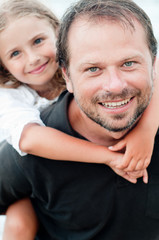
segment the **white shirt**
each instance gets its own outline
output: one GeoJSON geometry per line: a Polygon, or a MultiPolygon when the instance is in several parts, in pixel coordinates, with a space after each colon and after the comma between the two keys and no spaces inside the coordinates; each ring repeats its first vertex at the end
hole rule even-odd
{"type": "Polygon", "coordinates": [[[49,100],[45,98],[40,97],[35,90],[34,90],[30,88],[26,85],[23,85],[15,89],[11,88],[0,88],[0,142],[4,140],[8,140],[6,141],[11,144],[17,151],[21,156],[26,155],[26,153],[22,152],[19,148],[19,143],[21,135],[22,132],[25,125],[29,123],[37,123],[40,125],[44,125],[41,119],[40,118],[40,111],[42,110],[51,104],[56,100],[49,100]]]}

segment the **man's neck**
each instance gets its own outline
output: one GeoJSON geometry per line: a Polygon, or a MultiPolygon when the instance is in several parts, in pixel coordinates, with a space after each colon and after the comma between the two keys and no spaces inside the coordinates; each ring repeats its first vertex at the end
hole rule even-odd
{"type": "Polygon", "coordinates": [[[69,121],[73,129],[81,135],[90,141],[100,145],[109,146],[111,146],[115,144],[125,135],[127,131],[119,132],[111,132],[105,129],[90,119],[81,111],[77,105],[77,104],[73,98],[69,106],[68,113],[69,121]]]}

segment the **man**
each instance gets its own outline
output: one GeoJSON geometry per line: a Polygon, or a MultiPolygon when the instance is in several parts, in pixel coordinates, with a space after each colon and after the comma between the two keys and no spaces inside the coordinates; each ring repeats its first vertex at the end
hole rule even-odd
{"type": "MultiPolygon", "coordinates": [[[[153,65],[157,50],[156,43],[149,20],[143,11],[130,0],[82,0],[67,12],[63,20],[58,41],[58,54],[69,92],[73,93],[64,92],[55,105],[51,106],[42,114],[42,118],[46,125],[56,128],[68,134],[107,146],[113,145],[136,124],[139,118],[148,105],[151,98],[153,85],[153,65]]],[[[130,183],[119,176],[108,167],[104,165],[80,163],[75,162],[53,161],[30,155],[22,158],[7,144],[3,144],[0,160],[0,212],[5,211],[9,204],[23,197],[30,196],[40,222],[40,228],[37,239],[49,240],[53,239],[94,240],[115,240],[119,239],[126,240],[155,240],[159,238],[159,153],[158,149],[159,139],[157,134],[151,163],[149,167],[149,184],[144,184],[140,178],[136,184],[130,183]]]]}

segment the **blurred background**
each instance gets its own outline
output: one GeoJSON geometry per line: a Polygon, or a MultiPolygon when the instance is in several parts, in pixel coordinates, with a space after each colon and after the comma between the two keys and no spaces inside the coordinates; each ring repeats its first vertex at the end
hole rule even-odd
{"type": "MultiPolygon", "coordinates": [[[[155,35],[159,43],[159,0],[134,0],[139,6],[143,8],[150,18],[152,22],[155,35]]],[[[49,5],[49,7],[53,10],[57,17],[61,18],[66,8],[69,7],[70,4],[76,2],[76,0],[42,0],[45,4],[49,5]]]]}
{"type": "MultiPolygon", "coordinates": [[[[152,22],[153,27],[155,35],[159,43],[159,0],[135,0],[136,3],[145,10],[145,11],[149,16],[152,22]]],[[[69,7],[70,4],[76,2],[75,0],[42,0],[43,3],[50,7],[57,17],[61,18],[66,8],[69,7]]],[[[0,240],[1,240],[1,236],[2,234],[5,217],[0,216],[0,240]]],[[[158,55],[159,57],[159,54],[158,55]]]]}

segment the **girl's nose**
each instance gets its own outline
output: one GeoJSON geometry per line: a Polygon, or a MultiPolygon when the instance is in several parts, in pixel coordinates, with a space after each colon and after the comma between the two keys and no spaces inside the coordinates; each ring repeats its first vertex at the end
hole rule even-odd
{"type": "Polygon", "coordinates": [[[41,58],[37,55],[39,54],[34,53],[36,52],[30,51],[26,54],[28,55],[28,60],[29,64],[34,66],[35,65],[39,63],[40,59],[41,58]]]}

